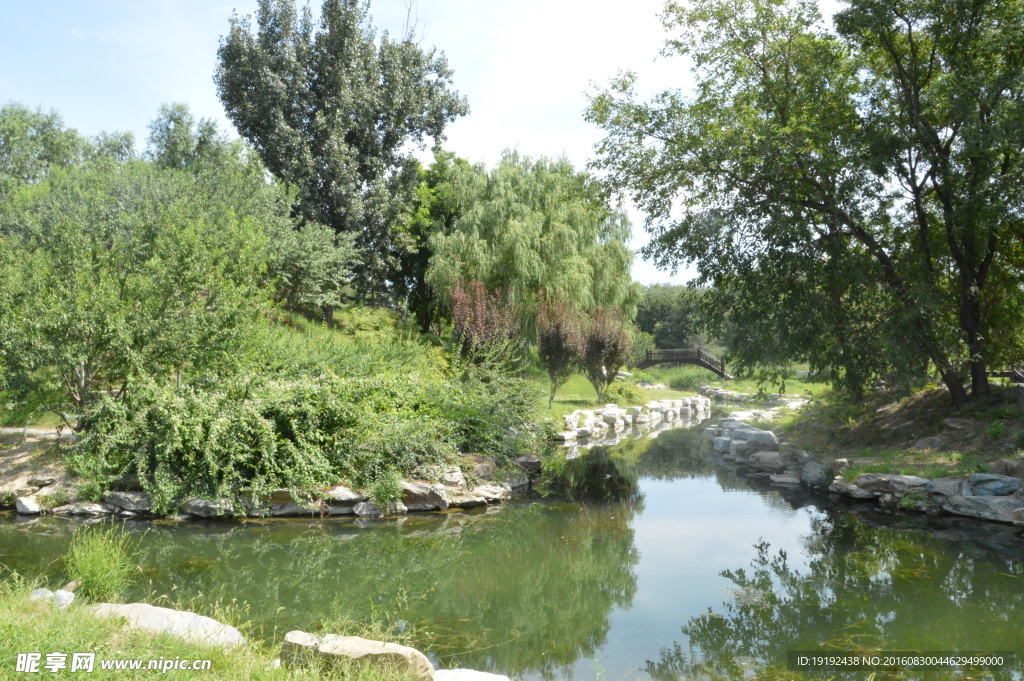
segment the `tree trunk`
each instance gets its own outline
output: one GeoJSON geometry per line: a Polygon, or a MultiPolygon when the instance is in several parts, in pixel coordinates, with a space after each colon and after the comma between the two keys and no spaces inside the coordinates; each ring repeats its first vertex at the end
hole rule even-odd
{"type": "Polygon", "coordinates": [[[323,316],[324,321],[329,328],[334,325],[334,321],[333,317],[334,313],[334,307],[329,305],[322,308],[323,316]]]}
{"type": "Polygon", "coordinates": [[[975,288],[965,286],[962,295],[962,302],[960,312],[961,325],[967,335],[968,345],[970,352],[970,367],[972,391],[973,396],[983,396],[991,394],[991,386],[988,379],[987,364],[985,357],[985,342],[981,320],[981,305],[975,288]]]}

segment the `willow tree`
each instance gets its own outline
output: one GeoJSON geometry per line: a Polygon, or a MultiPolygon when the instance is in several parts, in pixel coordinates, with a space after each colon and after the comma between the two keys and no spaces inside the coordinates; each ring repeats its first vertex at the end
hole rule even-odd
{"type": "Polygon", "coordinates": [[[356,246],[363,250],[363,262],[356,273],[363,293],[386,294],[402,254],[416,245],[405,231],[419,179],[413,150],[430,139],[436,144],[443,142],[445,125],[469,111],[465,99],[451,89],[452,72],[443,53],[421,47],[412,34],[394,39],[385,32],[378,40],[364,0],[324,0],[319,24],[315,25],[308,7],[299,13],[293,0],[259,0],[255,30],[249,18],[232,17],[230,33],[222,39],[215,81],[228,117],[274,175],[297,191],[296,211],[306,220],[356,235],[356,246]]]}
{"type": "Polygon", "coordinates": [[[463,212],[449,228],[436,231],[429,240],[432,255],[426,281],[437,290],[447,293],[461,280],[480,280],[491,290],[500,289],[524,311],[525,332],[532,335],[542,290],[553,301],[566,300],[579,310],[600,307],[622,310],[630,319],[635,313],[642,289],[631,278],[632,251],[626,245],[632,227],[623,212],[612,207],[603,191],[588,174],[576,171],[567,159],[530,158],[506,151],[498,165],[488,173],[480,166],[455,168],[461,175],[451,181],[452,191],[462,192],[463,212]]]}
{"type": "MultiPolygon", "coordinates": [[[[995,308],[1015,320],[1022,293],[1009,282],[1020,281],[1021,262],[1014,260],[1022,237],[1024,117],[1024,6],[1003,0],[951,3],[944,0],[853,0],[835,17],[835,32],[825,27],[814,3],[798,0],[697,0],[666,5],[664,24],[673,34],[663,52],[691,57],[697,81],[691,98],[670,90],[645,103],[637,100],[634,75],[626,74],[592,99],[587,116],[607,131],[598,162],[620,190],[630,193],[649,216],[647,226],[654,236],[648,252],[665,264],[695,261],[704,281],[729,288],[734,296],[763,295],[770,286],[780,306],[808,287],[826,291],[829,282],[807,279],[821,273],[849,272],[838,286],[851,301],[875,300],[877,327],[896,345],[887,365],[935,365],[957,405],[966,401],[962,369],[968,366],[974,394],[988,392],[988,361],[1009,361],[1018,349],[1000,340],[1018,333],[993,326],[995,308]],[[793,253],[817,263],[782,276],[777,265],[793,253]]],[[[821,307],[805,311],[839,318],[827,295],[821,307]]],[[[782,331],[802,332],[805,319],[782,331]]],[[[811,351],[805,342],[796,354],[811,351]]]]}

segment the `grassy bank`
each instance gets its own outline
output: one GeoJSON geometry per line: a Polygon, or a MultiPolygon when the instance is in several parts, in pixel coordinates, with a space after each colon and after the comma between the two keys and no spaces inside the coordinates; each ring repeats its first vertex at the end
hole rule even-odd
{"type": "Polygon", "coordinates": [[[809,407],[782,420],[786,436],[795,446],[829,458],[850,458],[855,466],[843,475],[853,478],[864,472],[900,473],[934,477],[989,471],[991,463],[1001,459],[1014,460],[1024,455],[1024,405],[1020,389],[996,386],[992,396],[974,400],[961,410],[954,409],[950,404],[948,392],[940,387],[931,387],[900,399],[879,395],[855,402],[833,392],[825,392],[809,407]]]}
{"type": "MultiPolygon", "coordinates": [[[[78,480],[82,497],[94,501],[115,481],[137,476],[162,512],[188,496],[230,498],[243,489],[259,494],[283,487],[307,492],[338,483],[369,489],[380,481],[403,477],[429,477],[430,466],[462,463],[467,457],[481,453],[504,465],[520,454],[532,452],[541,439],[535,386],[499,367],[458,359],[435,340],[410,331],[397,316],[379,309],[355,308],[338,312],[336,327],[327,328],[296,316],[273,319],[252,328],[245,353],[233,359],[233,369],[216,374],[184,372],[179,386],[176,376],[136,376],[123,397],[98,396],[81,419],[84,437],[77,445],[61,449],[64,462],[78,480]]],[[[39,426],[49,414],[38,395],[7,396],[6,412],[23,414],[18,426],[39,426]]]]}

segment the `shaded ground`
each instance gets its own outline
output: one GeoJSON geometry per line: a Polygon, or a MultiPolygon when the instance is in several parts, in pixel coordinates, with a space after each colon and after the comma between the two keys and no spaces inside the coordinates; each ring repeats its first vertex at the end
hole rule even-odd
{"type": "Polygon", "coordinates": [[[784,421],[787,438],[801,449],[835,458],[849,457],[858,469],[873,467],[875,472],[923,473],[935,478],[955,472],[972,472],[989,469],[986,464],[999,460],[1024,458],[1024,386],[1008,388],[996,387],[993,396],[972,401],[964,409],[956,410],[950,404],[948,393],[943,387],[925,390],[899,401],[884,403],[878,400],[855,404],[839,401],[819,403],[784,421]]]}
{"type": "Polygon", "coordinates": [[[0,508],[13,506],[15,497],[32,494],[41,488],[46,488],[40,498],[44,506],[51,507],[72,501],[77,498],[71,478],[59,456],[57,431],[27,430],[5,428],[0,430],[0,508]]]}

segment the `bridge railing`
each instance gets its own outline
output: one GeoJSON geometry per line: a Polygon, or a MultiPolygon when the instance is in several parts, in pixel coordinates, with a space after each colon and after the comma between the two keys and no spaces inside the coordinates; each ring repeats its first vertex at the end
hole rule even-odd
{"type": "Polygon", "coordinates": [[[706,352],[701,348],[695,349],[659,350],[654,351],[650,350],[646,351],[646,360],[649,362],[691,362],[702,363],[708,366],[716,368],[719,373],[724,373],[724,362],[706,352]]]}

